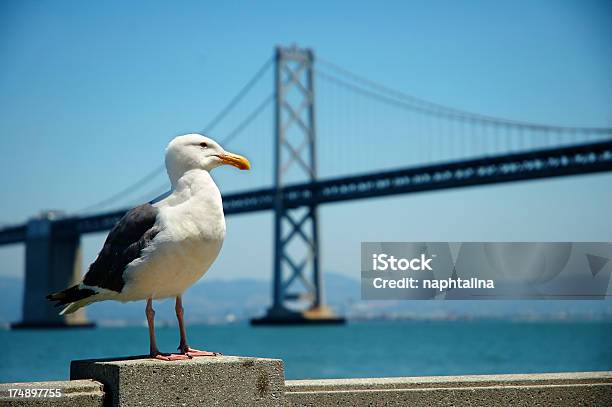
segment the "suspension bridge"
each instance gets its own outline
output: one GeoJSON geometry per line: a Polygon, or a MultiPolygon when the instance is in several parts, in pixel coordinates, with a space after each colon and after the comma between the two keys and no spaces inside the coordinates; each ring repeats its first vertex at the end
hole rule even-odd
{"type": "MultiPolygon", "coordinates": [[[[473,113],[424,100],[365,78],[322,58],[315,59],[312,50],[279,47],[230,102],[211,121],[203,132],[208,133],[232,116],[267,75],[272,75],[273,91],[244,112],[242,120],[231,120],[238,126],[228,129],[222,145],[243,141],[242,149],[259,162],[252,180],[223,195],[226,216],[270,210],[274,212],[273,241],[274,253],[272,303],[266,315],[252,322],[256,324],[297,323],[337,323],[343,321],[325,306],[321,273],[317,209],[319,205],[351,200],[463,187],[612,171],[612,128],[557,126],[511,120],[473,113]],[[273,119],[268,138],[252,128],[271,111],[273,119]],[[348,143],[352,146],[349,159],[345,152],[348,143]],[[245,139],[242,134],[260,134],[245,139]],[[377,147],[371,150],[374,139],[377,147]]],[[[0,228],[0,245],[25,243],[25,291],[21,327],[80,326],[89,324],[82,313],[60,318],[44,296],[74,283],[81,276],[80,239],[82,235],[109,230],[130,207],[111,208],[123,197],[141,189],[163,174],[162,166],[114,195],[72,215],[45,213],[22,224],[0,228]]],[[[162,193],[169,186],[165,183],[132,202],[140,203],[162,193]]]]}

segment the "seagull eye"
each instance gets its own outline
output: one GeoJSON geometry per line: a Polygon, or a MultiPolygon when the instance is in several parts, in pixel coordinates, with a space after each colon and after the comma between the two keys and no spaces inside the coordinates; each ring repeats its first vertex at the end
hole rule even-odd
{"type": "Polygon", "coordinates": [[[206,142],[202,142],[201,144],[200,142],[200,147],[204,148],[208,148],[208,146],[206,142]]]}

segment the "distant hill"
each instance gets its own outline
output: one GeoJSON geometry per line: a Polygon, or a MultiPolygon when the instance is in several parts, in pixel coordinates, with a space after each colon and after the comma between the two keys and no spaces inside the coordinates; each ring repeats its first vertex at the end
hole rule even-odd
{"type": "MultiPolygon", "coordinates": [[[[231,319],[244,319],[263,314],[269,305],[271,296],[271,281],[247,279],[224,280],[204,279],[189,289],[184,296],[184,305],[186,309],[186,320],[193,321],[221,322],[231,319]]],[[[89,305],[86,312],[90,319],[107,323],[144,323],[144,310],[142,302],[121,303],[109,301],[89,305]]],[[[18,278],[0,277],[0,324],[20,320],[23,294],[23,280],[18,278]]],[[[360,295],[359,282],[336,273],[327,273],[325,276],[326,290],[331,298],[330,305],[342,308],[346,304],[358,300],[360,295]]],[[[156,301],[156,319],[161,322],[175,320],[173,300],[156,301]]]]}
{"type": "MultiPolygon", "coordinates": [[[[612,301],[484,301],[360,301],[360,281],[337,273],[329,272],[324,274],[326,303],[341,314],[353,319],[385,318],[438,319],[506,318],[537,319],[612,319],[612,301]]],[[[205,279],[185,292],[184,301],[187,321],[193,322],[219,323],[246,319],[263,314],[269,305],[271,296],[271,281],[251,279],[237,279],[231,280],[205,279]]],[[[123,304],[109,301],[91,305],[87,309],[88,318],[106,324],[144,324],[145,318],[143,301],[123,304]]],[[[0,324],[20,320],[22,302],[23,280],[18,278],[0,277],[0,324]]],[[[156,302],[156,318],[159,324],[175,322],[173,300],[156,302]]]]}

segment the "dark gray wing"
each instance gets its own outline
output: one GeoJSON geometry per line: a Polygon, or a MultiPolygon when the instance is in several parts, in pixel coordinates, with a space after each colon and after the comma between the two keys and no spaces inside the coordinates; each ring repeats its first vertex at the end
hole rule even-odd
{"type": "Polygon", "coordinates": [[[123,273],[127,264],[140,257],[142,251],[157,234],[159,230],[155,225],[158,209],[147,203],[134,208],[127,212],[119,221],[110,232],[102,249],[84,277],[83,283],[89,286],[94,286],[120,292],[125,284],[123,273]]]}

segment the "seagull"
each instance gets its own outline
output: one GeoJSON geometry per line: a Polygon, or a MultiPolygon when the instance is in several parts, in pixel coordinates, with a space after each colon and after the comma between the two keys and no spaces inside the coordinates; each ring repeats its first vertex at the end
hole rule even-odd
{"type": "Polygon", "coordinates": [[[186,359],[196,356],[214,356],[218,353],[189,348],[183,316],[182,294],[208,271],[220,252],[225,235],[226,228],[221,194],[210,173],[214,168],[224,165],[230,165],[242,170],[250,170],[250,163],[245,157],[227,152],[215,141],[200,134],[188,134],[174,138],[168,145],[165,154],[165,164],[171,184],[171,194],[154,204],[147,203],[129,210],[118,222],[110,232],[101,250],[80,283],[64,290],[47,296],[49,300],[56,301],[56,306],[64,306],[59,315],[69,314],[91,303],[107,300],[126,302],[146,299],[146,316],[148,324],[151,357],[165,361],[186,359]],[[157,347],[155,334],[153,300],[175,298],[175,308],[180,334],[179,353],[161,353],[157,347]]]}

